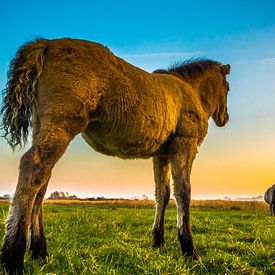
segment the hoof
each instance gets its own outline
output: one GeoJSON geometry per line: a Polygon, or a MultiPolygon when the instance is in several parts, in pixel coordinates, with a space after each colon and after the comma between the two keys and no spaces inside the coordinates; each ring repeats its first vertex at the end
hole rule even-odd
{"type": "Polygon", "coordinates": [[[23,274],[23,270],[24,268],[23,263],[23,259],[16,257],[12,257],[8,255],[9,254],[4,252],[4,251],[1,251],[0,258],[0,264],[7,274],[12,275],[19,275],[23,274]]]}
{"type": "Polygon", "coordinates": [[[187,254],[188,253],[183,254],[187,257],[189,257],[193,259],[194,261],[201,262],[201,258],[195,249],[194,250],[194,247],[192,252],[187,254]]]}
{"type": "Polygon", "coordinates": [[[162,233],[159,231],[155,230],[154,232],[153,230],[153,242],[152,246],[154,247],[158,247],[164,244],[164,233],[162,233]]]}
{"type": "Polygon", "coordinates": [[[178,233],[178,239],[180,246],[181,249],[184,256],[189,257],[196,261],[200,261],[200,257],[199,255],[194,248],[192,238],[188,238],[187,236],[182,234],[179,231],[178,233]]]}
{"type": "Polygon", "coordinates": [[[193,257],[192,255],[193,260],[199,263],[202,263],[201,257],[200,256],[195,249],[193,252],[193,257]]]}
{"type": "Polygon", "coordinates": [[[189,257],[196,261],[201,259],[200,258],[200,257],[196,250],[194,248],[190,248],[186,249],[181,248],[182,252],[185,257],[189,257]]]}
{"type": "Polygon", "coordinates": [[[47,258],[49,255],[47,252],[44,252],[40,253],[42,252],[31,251],[31,256],[33,259],[37,259],[39,258],[43,260],[47,258]]]}
{"type": "Polygon", "coordinates": [[[33,259],[37,259],[39,258],[44,259],[47,257],[48,257],[47,249],[46,240],[44,236],[43,236],[39,238],[32,237],[30,242],[29,251],[33,259]]]}

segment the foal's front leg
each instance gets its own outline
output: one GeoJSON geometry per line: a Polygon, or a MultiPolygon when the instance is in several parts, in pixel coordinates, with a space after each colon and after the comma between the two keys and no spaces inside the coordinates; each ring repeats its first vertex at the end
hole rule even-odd
{"type": "Polygon", "coordinates": [[[170,197],[170,172],[169,161],[167,158],[153,157],[153,163],[155,183],[156,210],[155,219],[153,227],[153,246],[159,246],[164,243],[164,219],[165,209],[169,201],[170,197]]]}
{"type": "Polygon", "coordinates": [[[191,140],[182,138],[178,138],[173,145],[175,148],[175,154],[171,157],[171,161],[172,175],[174,182],[174,195],[176,199],[177,205],[177,215],[178,238],[181,249],[184,255],[193,257],[196,259],[198,258],[193,245],[192,235],[190,226],[189,209],[191,197],[191,192],[190,177],[192,165],[194,159],[197,151],[197,143],[195,140],[191,140]]]}

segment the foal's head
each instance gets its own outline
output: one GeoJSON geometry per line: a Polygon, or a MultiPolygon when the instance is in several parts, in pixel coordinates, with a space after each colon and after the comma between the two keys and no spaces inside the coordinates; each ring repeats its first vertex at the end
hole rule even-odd
{"type": "Polygon", "coordinates": [[[226,74],[227,76],[230,72],[230,65],[220,65],[217,76],[216,77],[216,87],[214,87],[216,96],[216,102],[212,115],[213,120],[214,120],[216,125],[220,127],[224,126],[228,121],[229,119],[229,115],[227,109],[227,97],[229,90],[229,84],[226,79],[226,74]]]}

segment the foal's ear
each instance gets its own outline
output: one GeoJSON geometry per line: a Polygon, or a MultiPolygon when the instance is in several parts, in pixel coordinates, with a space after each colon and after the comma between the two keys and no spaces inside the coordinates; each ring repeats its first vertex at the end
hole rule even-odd
{"type": "Polygon", "coordinates": [[[222,65],[221,68],[221,72],[226,75],[230,73],[230,65],[228,64],[226,65],[222,65]]]}

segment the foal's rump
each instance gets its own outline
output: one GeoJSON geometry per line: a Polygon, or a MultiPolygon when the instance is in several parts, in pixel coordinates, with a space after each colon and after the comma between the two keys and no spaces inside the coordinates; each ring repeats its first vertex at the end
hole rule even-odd
{"type": "Polygon", "coordinates": [[[99,44],[86,41],[71,39],[58,39],[48,41],[47,49],[43,66],[43,70],[39,79],[37,93],[37,98],[40,114],[40,116],[49,116],[62,118],[65,117],[88,117],[92,110],[95,110],[100,97],[106,89],[107,83],[106,70],[104,70],[104,63],[108,58],[111,67],[112,59],[109,57],[112,56],[108,49],[99,44]],[[100,72],[102,77],[99,78],[100,72]]]}

